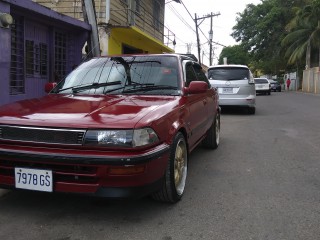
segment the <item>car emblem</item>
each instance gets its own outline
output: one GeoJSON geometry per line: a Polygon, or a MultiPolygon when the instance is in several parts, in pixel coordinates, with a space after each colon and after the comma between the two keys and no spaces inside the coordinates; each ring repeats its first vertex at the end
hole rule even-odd
{"type": "Polygon", "coordinates": [[[225,84],[225,85],[229,86],[231,84],[230,81],[226,81],[225,84]]]}

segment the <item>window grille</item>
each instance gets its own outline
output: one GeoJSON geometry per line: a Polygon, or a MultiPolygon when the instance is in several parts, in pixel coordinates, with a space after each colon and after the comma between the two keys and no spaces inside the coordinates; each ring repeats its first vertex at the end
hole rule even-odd
{"type": "Polygon", "coordinates": [[[29,75],[33,76],[34,74],[35,66],[34,61],[35,63],[34,56],[34,41],[28,40],[25,41],[26,49],[26,59],[25,57],[26,63],[26,74],[29,75]]]}
{"type": "Polygon", "coordinates": [[[24,37],[23,18],[18,16],[13,17],[14,20],[11,26],[11,55],[10,78],[10,82],[9,91],[11,95],[23,94],[25,91],[24,67],[24,37]]]}
{"type": "Polygon", "coordinates": [[[67,51],[67,36],[65,33],[55,32],[55,78],[59,78],[55,80],[60,80],[66,75],[67,57],[66,55],[67,51]]]}
{"type": "Polygon", "coordinates": [[[43,43],[40,43],[40,75],[43,76],[47,76],[47,66],[48,52],[47,45],[43,43]]]}

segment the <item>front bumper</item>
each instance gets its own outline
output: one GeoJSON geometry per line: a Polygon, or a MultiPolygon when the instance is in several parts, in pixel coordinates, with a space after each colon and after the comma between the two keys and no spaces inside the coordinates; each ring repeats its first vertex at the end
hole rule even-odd
{"type": "Polygon", "coordinates": [[[77,193],[82,194],[114,198],[142,197],[149,194],[157,190],[161,187],[163,178],[169,157],[170,147],[166,144],[162,144],[148,151],[136,153],[132,152],[128,153],[111,153],[80,151],[60,150],[30,148],[26,149],[22,147],[15,146],[14,148],[3,145],[0,145],[0,188],[15,189],[15,179],[14,171],[15,167],[29,168],[34,169],[47,169],[52,170],[53,178],[53,192],[77,193]]]}

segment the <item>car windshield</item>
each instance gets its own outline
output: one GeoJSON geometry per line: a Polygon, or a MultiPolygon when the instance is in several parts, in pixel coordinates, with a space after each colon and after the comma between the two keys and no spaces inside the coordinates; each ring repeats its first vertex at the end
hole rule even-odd
{"type": "Polygon", "coordinates": [[[124,57],[115,57],[95,58],[83,63],[66,77],[51,93],[71,94],[69,93],[94,94],[127,94],[176,95],[180,93],[180,87],[178,71],[178,58],[173,56],[128,56],[124,57]]]}
{"type": "Polygon", "coordinates": [[[250,78],[250,74],[249,69],[245,68],[237,67],[219,67],[215,68],[212,68],[208,70],[208,78],[211,80],[227,80],[231,81],[236,80],[246,80],[250,78]]]}
{"type": "Polygon", "coordinates": [[[255,83],[262,84],[264,84],[269,83],[267,79],[263,79],[257,78],[256,80],[255,78],[255,83]]]}

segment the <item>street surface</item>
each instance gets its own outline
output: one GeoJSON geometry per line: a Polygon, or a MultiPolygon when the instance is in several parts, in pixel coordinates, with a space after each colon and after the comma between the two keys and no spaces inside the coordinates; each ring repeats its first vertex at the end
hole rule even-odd
{"type": "Polygon", "coordinates": [[[221,119],[221,142],[219,148],[215,151],[199,148],[192,153],[189,159],[189,172],[185,194],[182,200],[175,205],[160,203],[148,198],[138,200],[118,201],[63,194],[50,194],[38,192],[10,192],[0,197],[0,239],[11,240],[25,239],[82,240],[88,239],[93,240],[107,239],[114,240],[194,240],[202,239],[215,240],[314,240],[320,237],[320,95],[290,92],[280,92],[257,96],[257,107],[255,115],[248,115],[244,112],[233,110],[223,111],[221,119]]]}

